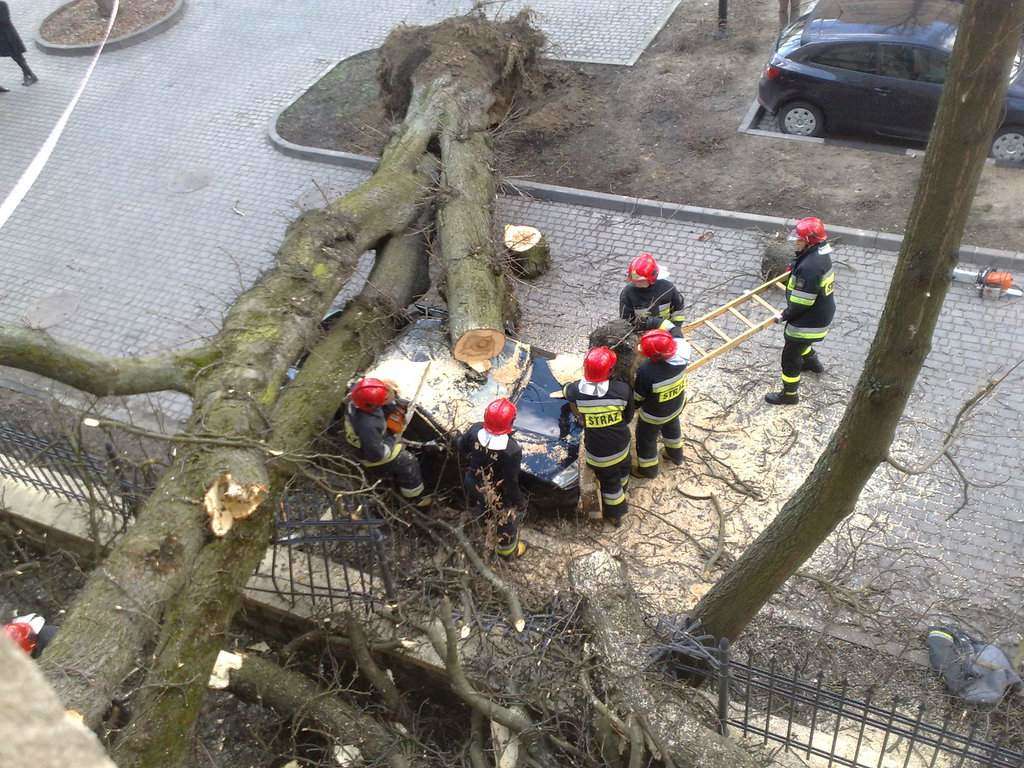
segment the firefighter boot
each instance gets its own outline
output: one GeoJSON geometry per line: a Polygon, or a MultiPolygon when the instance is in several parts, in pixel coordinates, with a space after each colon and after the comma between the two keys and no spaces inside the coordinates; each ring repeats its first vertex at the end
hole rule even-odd
{"type": "Polygon", "coordinates": [[[802,370],[818,374],[824,373],[824,368],[816,353],[812,348],[811,350],[802,356],[802,370]]]}
{"type": "Polygon", "coordinates": [[[773,392],[765,395],[765,401],[770,404],[775,405],[796,405],[799,401],[799,397],[797,393],[790,393],[783,391],[779,392],[773,392]]]}

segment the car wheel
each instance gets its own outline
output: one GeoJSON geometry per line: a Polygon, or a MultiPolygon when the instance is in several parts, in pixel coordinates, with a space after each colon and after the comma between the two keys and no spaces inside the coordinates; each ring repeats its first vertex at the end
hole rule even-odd
{"type": "Polygon", "coordinates": [[[990,154],[995,160],[1017,163],[1024,162],[1024,128],[1017,126],[1007,126],[998,131],[993,141],[990,154]]]}
{"type": "Polygon", "coordinates": [[[806,102],[791,102],[783,107],[780,111],[778,119],[779,126],[782,132],[792,135],[818,137],[824,134],[824,116],[820,109],[806,102]]]}

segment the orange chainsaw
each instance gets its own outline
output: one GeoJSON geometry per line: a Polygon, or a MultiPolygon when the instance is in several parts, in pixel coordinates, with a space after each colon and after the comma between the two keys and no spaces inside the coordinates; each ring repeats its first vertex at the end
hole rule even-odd
{"type": "Polygon", "coordinates": [[[979,295],[985,298],[998,298],[1002,296],[1021,297],[1024,293],[1015,283],[1011,273],[990,268],[978,270],[961,267],[955,267],[951,276],[954,282],[961,282],[974,284],[978,291],[979,295]]]}

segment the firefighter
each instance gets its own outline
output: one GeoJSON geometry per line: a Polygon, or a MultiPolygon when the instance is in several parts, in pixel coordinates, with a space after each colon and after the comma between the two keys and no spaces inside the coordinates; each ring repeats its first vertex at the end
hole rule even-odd
{"type": "Polygon", "coordinates": [[[389,477],[394,480],[402,497],[418,507],[428,507],[431,502],[430,495],[425,495],[420,467],[417,459],[404,450],[399,436],[405,427],[401,404],[396,403],[395,385],[379,379],[365,377],[358,380],[350,391],[348,404],[345,410],[345,434],[347,442],[356,449],[361,463],[371,476],[389,477]]]}
{"type": "Polygon", "coordinates": [[[659,472],[658,439],[660,434],[665,448],[665,457],[678,466],[683,463],[682,438],[680,418],[686,399],[686,370],[690,357],[690,348],[677,329],[675,335],[665,330],[657,329],[644,333],[640,341],[640,353],[647,358],[638,368],[635,379],[634,398],[637,408],[636,437],[637,477],[656,477],[659,472]]]}
{"type": "Polygon", "coordinates": [[[772,405],[791,405],[799,402],[798,390],[802,371],[821,373],[825,370],[812,346],[825,338],[836,311],[833,293],[835,277],[830,255],[832,250],[824,224],[819,218],[809,217],[798,220],[789,239],[795,242],[795,255],[787,285],[787,305],[777,321],[786,323],[781,361],[782,373],[782,391],[767,394],[764,399],[772,405]]]}
{"type": "Polygon", "coordinates": [[[565,385],[562,396],[570,403],[584,429],[585,460],[594,472],[599,482],[605,517],[617,527],[628,509],[625,493],[630,474],[630,433],[629,426],[634,410],[631,389],[627,383],[609,379],[617,361],[617,356],[610,348],[601,346],[589,350],[584,360],[584,376],[582,380],[565,385]]]}
{"type": "Polygon", "coordinates": [[[56,627],[49,625],[43,617],[36,614],[32,613],[12,619],[9,623],[2,626],[3,633],[23,650],[34,658],[38,658],[44,649],[52,640],[56,632],[56,627]]]}
{"type": "Polygon", "coordinates": [[[526,544],[518,539],[518,518],[525,503],[519,483],[522,448],[512,434],[517,413],[516,406],[507,398],[498,398],[485,408],[483,420],[472,425],[458,440],[458,447],[466,462],[464,486],[469,503],[481,514],[491,511],[497,515],[497,541],[495,547],[495,553],[506,559],[519,558],[526,552],[526,544]]]}
{"type": "Polygon", "coordinates": [[[683,310],[684,306],[683,298],[673,284],[663,277],[658,276],[663,273],[651,253],[642,253],[629,262],[626,279],[629,284],[621,290],[619,316],[633,324],[636,331],[641,331],[659,328],[670,331],[672,326],[681,324],[684,320],[683,310]]]}

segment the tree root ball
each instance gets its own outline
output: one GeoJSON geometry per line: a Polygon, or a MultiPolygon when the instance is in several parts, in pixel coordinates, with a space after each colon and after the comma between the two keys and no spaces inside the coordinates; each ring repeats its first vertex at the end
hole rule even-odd
{"type": "Polygon", "coordinates": [[[380,50],[379,83],[386,108],[395,116],[403,116],[412,96],[414,72],[418,82],[429,82],[434,71],[461,71],[461,77],[474,77],[474,69],[486,68],[476,74],[480,83],[497,82],[501,85],[495,89],[496,100],[489,113],[494,125],[504,117],[524,74],[530,70],[546,43],[546,38],[532,23],[533,12],[525,9],[510,19],[499,22],[490,21],[480,12],[445,20],[433,26],[399,26],[390,33],[380,50]]]}
{"type": "Polygon", "coordinates": [[[588,340],[589,348],[600,346],[606,346],[615,351],[618,358],[616,365],[612,373],[612,378],[619,379],[632,385],[635,369],[639,362],[637,351],[637,346],[639,339],[632,326],[629,322],[621,319],[617,319],[593,329],[588,340]]]}
{"type": "Polygon", "coordinates": [[[766,241],[761,263],[761,277],[763,281],[767,281],[783,273],[789,268],[794,256],[794,252],[792,244],[786,240],[786,235],[777,233],[766,241]]]}

